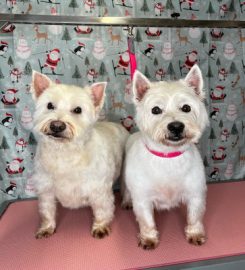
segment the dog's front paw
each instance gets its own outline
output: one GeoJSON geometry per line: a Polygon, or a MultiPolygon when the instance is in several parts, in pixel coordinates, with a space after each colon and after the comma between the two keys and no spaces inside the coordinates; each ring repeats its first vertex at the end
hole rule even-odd
{"type": "Polygon", "coordinates": [[[199,234],[194,234],[186,235],[187,241],[191,244],[199,246],[205,243],[206,241],[206,239],[205,234],[201,233],[197,233],[199,234]]]}
{"type": "Polygon", "coordinates": [[[156,238],[140,238],[138,244],[138,246],[143,248],[145,250],[152,250],[156,248],[159,242],[160,241],[156,238]]]}
{"type": "Polygon", "coordinates": [[[110,230],[109,226],[102,226],[104,227],[100,226],[102,227],[97,227],[92,229],[92,235],[94,238],[101,239],[110,234],[110,230]]]}
{"type": "Polygon", "coordinates": [[[37,238],[35,239],[47,238],[51,236],[55,233],[55,228],[51,227],[47,227],[49,228],[41,228],[37,231],[35,237],[37,238]]]}

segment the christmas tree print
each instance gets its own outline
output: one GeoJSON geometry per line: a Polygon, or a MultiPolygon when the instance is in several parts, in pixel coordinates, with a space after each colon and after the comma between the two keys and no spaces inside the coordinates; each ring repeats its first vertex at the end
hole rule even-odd
{"type": "Polygon", "coordinates": [[[149,71],[148,66],[145,66],[144,75],[148,78],[150,78],[151,77],[149,71]]]}
{"type": "Polygon", "coordinates": [[[139,30],[140,29],[137,29],[135,39],[136,42],[142,42],[142,39],[141,34],[139,30]]]}
{"type": "Polygon", "coordinates": [[[14,64],[14,62],[11,56],[9,56],[7,64],[12,67],[14,64]]]}
{"type": "Polygon", "coordinates": [[[27,62],[24,69],[24,75],[30,76],[31,74],[32,76],[32,70],[30,62],[27,62]]]}
{"type": "Polygon", "coordinates": [[[208,67],[208,72],[206,76],[206,77],[210,78],[214,77],[214,76],[211,69],[210,64],[208,67]]]}
{"type": "Polygon", "coordinates": [[[2,72],[0,67],[0,79],[3,79],[4,77],[3,73],[2,72]]]}
{"type": "Polygon", "coordinates": [[[234,123],[231,130],[231,134],[234,135],[238,135],[239,133],[237,129],[237,127],[235,123],[234,123]]]}
{"type": "Polygon", "coordinates": [[[219,68],[221,64],[221,62],[219,56],[216,61],[216,64],[219,68]]]}
{"type": "Polygon", "coordinates": [[[70,37],[69,31],[67,27],[66,26],[63,34],[63,35],[61,39],[66,41],[66,43],[71,40],[71,35],[70,37]]]}
{"type": "Polygon", "coordinates": [[[76,0],[71,0],[71,1],[68,7],[73,8],[74,13],[75,12],[75,8],[78,8],[78,5],[76,0]]]}
{"type": "Polygon", "coordinates": [[[207,156],[205,156],[203,162],[203,163],[205,167],[209,167],[209,162],[208,164],[207,156]]]}
{"type": "Polygon", "coordinates": [[[211,15],[215,13],[216,13],[216,12],[213,7],[212,2],[209,2],[209,4],[208,8],[207,13],[211,15]]]}
{"type": "Polygon", "coordinates": [[[166,9],[169,10],[174,10],[174,6],[173,5],[172,0],[167,0],[166,5],[166,9]]]}
{"type": "Polygon", "coordinates": [[[102,62],[99,69],[99,74],[102,76],[104,76],[108,74],[107,69],[106,71],[106,67],[104,63],[105,62],[102,62]]]}
{"type": "Polygon", "coordinates": [[[170,76],[170,78],[174,78],[176,74],[175,75],[175,71],[173,67],[173,65],[170,61],[167,71],[167,72],[170,76]]]}
{"type": "Polygon", "coordinates": [[[237,74],[238,72],[237,67],[236,69],[236,65],[233,61],[230,66],[229,73],[232,74],[237,74]]]}
{"type": "Polygon", "coordinates": [[[5,136],[3,136],[1,146],[0,144],[0,149],[1,149],[5,150],[10,148],[5,136]]]}
{"type": "Polygon", "coordinates": [[[210,131],[209,139],[212,141],[216,139],[216,136],[213,128],[211,128],[211,133],[210,131]]]}
{"type": "Polygon", "coordinates": [[[28,143],[29,145],[33,145],[33,146],[37,145],[37,141],[36,141],[35,137],[32,132],[31,132],[29,136],[28,143]]]}
{"type": "Polygon", "coordinates": [[[222,129],[223,127],[223,121],[221,119],[219,123],[219,128],[222,129]]]}
{"type": "Polygon", "coordinates": [[[143,3],[143,4],[140,10],[144,12],[144,15],[145,13],[150,11],[148,5],[147,4],[147,0],[144,0],[143,3]]]}
{"type": "Polygon", "coordinates": [[[74,78],[78,80],[78,79],[82,78],[81,74],[77,65],[75,66],[75,70],[72,76],[72,78],[74,78]]]}
{"type": "Polygon", "coordinates": [[[230,11],[228,12],[236,12],[236,10],[234,0],[231,0],[230,5],[228,10],[230,11]]]}
{"type": "Polygon", "coordinates": [[[89,58],[86,56],[85,61],[85,65],[88,67],[90,64],[89,58]]]}
{"type": "Polygon", "coordinates": [[[203,30],[202,35],[200,41],[200,43],[204,44],[203,45],[203,46],[208,43],[206,35],[206,32],[204,31],[203,30]]]}
{"type": "Polygon", "coordinates": [[[154,58],[154,59],[153,63],[155,67],[157,67],[159,63],[158,62],[157,58],[154,58]]]}
{"type": "Polygon", "coordinates": [[[16,127],[15,127],[13,131],[13,136],[17,137],[18,135],[18,131],[16,127]]]}

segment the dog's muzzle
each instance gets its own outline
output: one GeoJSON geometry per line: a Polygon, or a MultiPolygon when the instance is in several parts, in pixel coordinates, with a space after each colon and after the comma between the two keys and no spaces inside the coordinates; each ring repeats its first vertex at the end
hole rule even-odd
{"type": "Polygon", "coordinates": [[[176,121],[172,122],[167,125],[167,128],[169,132],[168,140],[173,141],[178,141],[183,139],[184,137],[183,133],[185,126],[182,122],[176,121]]]}
{"type": "Polygon", "coordinates": [[[62,132],[66,130],[66,124],[64,122],[57,120],[56,121],[52,121],[50,124],[50,132],[47,134],[56,138],[63,138],[62,132]]]}

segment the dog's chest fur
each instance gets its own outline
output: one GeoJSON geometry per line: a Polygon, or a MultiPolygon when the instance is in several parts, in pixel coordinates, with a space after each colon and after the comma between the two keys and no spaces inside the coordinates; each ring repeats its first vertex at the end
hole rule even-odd
{"type": "MultiPolygon", "coordinates": [[[[39,193],[47,192],[51,192],[63,206],[71,208],[77,208],[83,206],[90,205],[99,194],[103,191],[105,197],[112,189],[113,181],[119,176],[122,156],[122,152],[123,144],[126,138],[125,133],[121,139],[121,143],[107,136],[102,136],[101,133],[97,136],[96,134],[92,136],[86,146],[80,148],[78,145],[68,144],[60,144],[59,148],[53,147],[48,143],[46,144],[42,142],[38,146],[37,157],[38,155],[37,165],[35,169],[37,171],[36,182],[39,193]],[[45,171],[44,175],[41,174],[45,171]],[[106,142],[110,140],[110,143],[106,142]]],[[[116,127],[107,131],[112,133],[117,131],[116,127]]]]}

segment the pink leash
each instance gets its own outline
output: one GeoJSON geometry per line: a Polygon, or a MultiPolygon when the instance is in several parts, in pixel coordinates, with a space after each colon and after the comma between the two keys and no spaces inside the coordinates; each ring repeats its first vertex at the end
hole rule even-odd
{"type": "Polygon", "coordinates": [[[136,60],[135,51],[133,35],[130,32],[128,35],[128,48],[130,60],[130,76],[132,81],[134,73],[137,68],[137,64],[136,60]]]}

